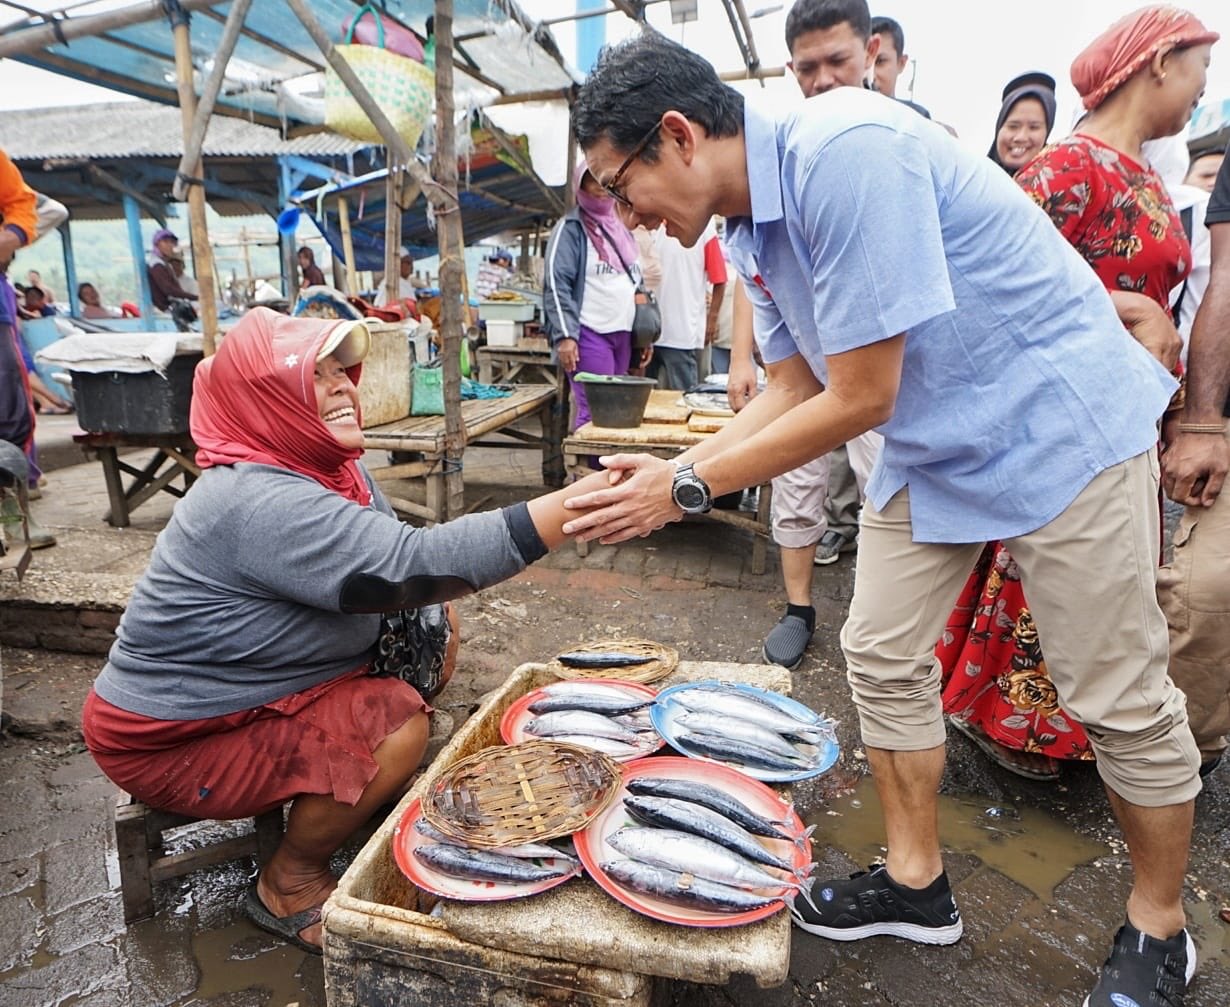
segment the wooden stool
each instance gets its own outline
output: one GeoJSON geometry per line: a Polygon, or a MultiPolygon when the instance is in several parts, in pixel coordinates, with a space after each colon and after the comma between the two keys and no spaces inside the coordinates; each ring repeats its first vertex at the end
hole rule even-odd
{"type": "Polygon", "coordinates": [[[122,792],[117,799],[114,824],[118,853],[125,924],[154,915],[153,883],[244,856],[254,855],[259,865],[265,864],[276,850],[283,836],[283,809],[279,807],[255,816],[255,832],[223,840],[195,850],[173,855],[165,853],[162,834],[165,830],[202,820],[151,808],[122,792]]]}

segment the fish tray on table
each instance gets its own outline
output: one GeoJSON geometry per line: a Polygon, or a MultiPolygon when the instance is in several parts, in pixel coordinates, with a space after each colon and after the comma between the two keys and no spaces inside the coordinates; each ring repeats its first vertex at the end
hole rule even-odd
{"type": "Polygon", "coordinates": [[[679,664],[679,654],[675,649],[653,641],[638,639],[624,639],[593,642],[574,646],[548,662],[547,667],[555,676],[562,679],[583,678],[616,678],[640,684],[655,682],[671,674],[679,664]],[[604,655],[617,655],[644,659],[638,663],[623,665],[602,662],[604,655]],[[565,663],[562,657],[573,654],[578,663],[565,663]],[[590,657],[593,663],[579,663],[584,657],[590,657]]]}
{"type": "MultiPolygon", "coordinates": [[[[329,1007],[379,1007],[399,1001],[422,1004],[493,1003],[514,1007],[564,1002],[591,1007],[648,1007],[663,978],[722,985],[737,973],[750,974],[761,987],[775,986],[785,981],[789,968],[790,922],[785,913],[732,930],[695,930],[646,918],[621,905],[587,879],[574,879],[548,892],[512,902],[468,903],[440,900],[411,883],[393,860],[393,834],[410,804],[430,789],[448,766],[500,741],[500,722],[506,710],[524,694],[558,680],[543,663],[519,666],[467,721],[358,854],[324,908],[326,997],[329,1007]]],[[[669,684],[713,678],[742,681],[789,694],[790,674],[778,666],[682,662],[669,678],[669,684]]]]}

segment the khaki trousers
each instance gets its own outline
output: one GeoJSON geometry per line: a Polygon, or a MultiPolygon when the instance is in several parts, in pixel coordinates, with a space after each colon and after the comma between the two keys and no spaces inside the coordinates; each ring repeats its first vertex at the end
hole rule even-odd
{"type": "Polygon", "coordinates": [[[1187,508],[1175,535],[1173,560],[1158,572],[1158,597],[1170,627],[1170,657],[1169,672],[1177,687],[1185,693],[1191,729],[1203,760],[1213,759],[1225,750],[1230,729],[1230,485],[1223,490],[1211,508],[1187,508]]]}
{"type": "MultiPolygon", "coordinates": [[[[1089,734],[1104,783],[1126,800],[1144,807],[1183,803],[1199,792],[1199,758],[1187,721],[1184,698],[1167,675],[1167,625],[1157,600],[1155,581],[1159,531],[1157,454],[1152,450],[1099,473],[1058,517],[1036,531],[1005,541],[1021,571],[1021,579],[1046,653],[1048,670],[1063,707],[1089,734]]],[[[865,745],[899,751],[925,750],[944,744],[939,665],[933,650],[953,606],[984,544],[933,544],[913,542],[908,490],[902,490],[879,512],[868,502],[863,511],[853,600],[841,639],[865,745]]]]}

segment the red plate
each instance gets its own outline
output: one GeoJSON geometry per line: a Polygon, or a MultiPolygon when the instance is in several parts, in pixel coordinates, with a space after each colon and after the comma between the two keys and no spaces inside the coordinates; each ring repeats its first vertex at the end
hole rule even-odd
{"type": "MultiPolygon", "coordinates": [[[[764,817],[790,821],[790,831],[802,835],[805,826],[792,807],[765,785],[730,767],[683,757],[662,756],[625,763],[622,773],[625,786],[621,786],[616,799],[581,832],[574,835],[574,845],[588,873],[610,895],[628,907],[649,917],[671,923],[697,927],[728,927],[754,922],[771,916],[785,907],[781,902],[739,914],[687,909],[622,887],[601,869],[600,862],[628,859],[606,843],[606,838],[625,825],[636,824],[623,806],[623,798],[628,795],[626,781],[637,778],[680,779],[719,787],[764,817]]],[[[756,837],[770,851],[790,859],[797,870],[811,864],[811,844],[808,838],[802,846],[790,841],[756,837]]]]}
{"type": "MultiPolygon", "coordinates": [[[[559,877],[536,882],[512,883],[477,881],[453,877],[434,870],[414,857],[413,852],[419,845],[428,845],[432,842],[415,831],[414,825],[421,816],[421,802],[417,797],[407,808],[394,832],[392,843],[394,857],[402,872],[417,886],[440,897],[468,901],[494,901],[518,898],[539,893],[554,887],[581,873],[581,864],[576,864],[574,870],[559,877]]],[[[550,859],[540,863],[567,866],[567,861],[550,859]]]]}
{"type": "MultiPolygon", "coordinates": [[[[548,694],[545,689],[535,689],[516,700],[505,712],[500,725],[501,735],[506,744],[516,744],[528,741],[547,740],[525,732],[524,725],[536,717],[528,709],[529,705],[548,694]]],[[[617,687],[620,692],[643,695],[649,699],[656,699],[657,691],[642,684],[616,679],[579,679],[567,681],[587,686],[602,685],[617,687]]],[[[611,756],[617,762],[628,762],[642,758],[662,748],[666,743],[655,733],[650,741],[640,746],[636,752],[625,756],[611,756]]]]}

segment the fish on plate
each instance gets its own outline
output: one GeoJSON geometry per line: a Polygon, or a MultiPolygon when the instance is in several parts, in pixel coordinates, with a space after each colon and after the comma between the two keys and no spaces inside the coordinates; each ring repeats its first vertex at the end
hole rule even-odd
{"type": "Polygon", "coordinates": [[[564,864],[553,866],[536,864],[525,859],[444,843],[431,843],[414,847],[413,856],[427,867],[447,876],[467,880],[516,884],[533,883],[561,877],[575,872],[575,865],[564,864]]]}
{"type": "Polygon", "coordinates": [[[672,692],[667,699],[692,711],[724,716],[752,723],[777,733],[795,735],[813,743],[823,740],[831,731],[827,722],[815,715],[815,721],[801,719],[777,705],[734,689],[723,689],[719,687],[701,686],[672,692]]]}
{"type": "Polygon", "coordinates": [[[634,826],[625,826],[606,838],[606,844],[628,857],[639,862],[691,874],[709,880],[743,889],[777,891],[783,888],[803,891],[807,886],[803,883],[811,867],[788,872],[793,879],[787,880],[771,874],[767,870],[710,840],[676,830],[634,826]]]}
{"type": "Polygon", "coordinates": [[[700,878],[692,874],[625,859],[600,863],[600,869],[616,883],[630,890],[690,909],[731,914],[759,909],[778,901],[788,905],[792,897],[784,894],[770,897],[700,878]]]}
{"type": "Polygon", "coordinates": [[[711,734],[702,734],[684,731],[676,735],[674,740],[686,747],[723,762],[734,762],[753,768],[784,772],[795,772],[812,768],[816,765],[815,761],[797,752],[793,757],[782,756],[773,751],[733,738],[711,734]]]}
{"type": "Polygon", "coordinates": [[[544,714],[526,722],[522,729],[528,734],[538,737],[550,737],[564,735],[602,737],[637,746],[642,740],[637,733],[603,715],[582,710],[566,710],[544,714]]]}
{"type": "MultiPolygon", "coordinates": [[[[555,859],[575,864],[576,858],[572,854],[545,843],[527,843],[508,847],[489,848],[484,851],[502,856],[520,859],[555,859]]],[[[413,828],[415,832],[434,843],[470,848],[443,833],[422,816],[415,821],[413,828]]]]}
{"type": "Polygon", "coordinates": [[[707,711],[686,710],[673,717],[673,723],[693,733],[712,734],[729,737],[773,752],[787,759],[795,759],[802,755],[807,757],[780,733],[756,723],[707,711]]]}
{"type": "Polygon", "coordinates": [[[627,781],[625,787],[630,794],[678,799],[703,806],[717,812],[755,835],[777,839],[785,838],[801,844],[814,828],[813,826],[798,836],[792,832],[793,822],[789,819],[770,819],[755,812],[741,801],[717,787],[690,780],[668,778],[636,777],[627,781]]]}
{"type": "Polygon", "coordinates": [[[754,862],[788,873],[794,872],[790,861],[771,852],[753,835],[721,814],[699,805],[677,799],[631,795],[623,799],[624,806],[633,819],[645,825],[690,833],[709,840],[754,862]]]}

